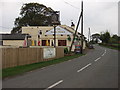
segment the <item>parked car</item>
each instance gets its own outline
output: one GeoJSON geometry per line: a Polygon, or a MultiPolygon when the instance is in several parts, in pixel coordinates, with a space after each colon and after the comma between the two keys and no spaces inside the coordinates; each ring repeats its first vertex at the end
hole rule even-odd
{"type": "Polygon", "coordinates": [[[92,44],[89,44],[88,47],[89,49],[93,49],[94,48],[92,44]]]}
{"type": "Polygon", "coordinates": [[[80,53],[81,51],[81,46],[79,45],[75,45],[74,53],[75,52],[76,53],[80,53]]]}

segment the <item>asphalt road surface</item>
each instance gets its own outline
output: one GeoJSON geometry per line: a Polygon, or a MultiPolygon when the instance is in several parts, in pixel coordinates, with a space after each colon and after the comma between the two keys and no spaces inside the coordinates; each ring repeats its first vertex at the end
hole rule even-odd
{"type": "Polygon", "coordinates": [[[95,49],[91,49],[87,54],[78,58],[71,60],[58,64],[53,65],[40,69],[35,70],[30,72],[25,73],[25,74],[10,78],[3,80],[3,88],[44,88],[47,90],[51,88],[118,88],[118,52],[119,51],[106,48],[101,47],[97,45],[96,44],[95,49]]]}

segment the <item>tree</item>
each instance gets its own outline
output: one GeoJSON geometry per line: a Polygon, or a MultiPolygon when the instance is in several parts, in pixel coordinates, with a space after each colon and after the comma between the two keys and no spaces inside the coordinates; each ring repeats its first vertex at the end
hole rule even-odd
{"type": "Polygon", "coordinates": [[[114,35],[111,37],[117,40],[116,41],[120,40],[118,39],[120,38],[116,35],[114,35]]]}
{"type": "Polygon", "coordinates": [[[119,36],[115,35],[113,35],[110,39],[110,43],[114,44],[112,43],[116,44],[115,43],[117,44],[119,41],[119,36]]]}
{"type": "Polygon", "coordinates": [[[93,34],[92,37],[92,42],[94,43],[98,43],[98,39],[100,39],[100,34],[96,33],[97,34],[93,34]]]}
{"type": "Polygon", "coordinates": [[[109,43],[110,37],[110,33],[107,31],[105,34],[105,42],[108,43],[109,43]]]}
{"type": "Polygon", "coordinates": [[[21,17],[16,18],[14,23],[15,25],[15,26],[11,32],[12,33],[17,33],[21,32],[19,31],[22,26],[42,26],[40,25],[45,26],[52,25],[51,20],[52,13],[55,11],[49,7],[46,7],[45,5],[37,3],[27,3],[23,5],[21,9],[20,16],[21,17]]]}
{"type": "Polygon", "coordinates": [[[109,43],[110,38],[110,34],[107,30],[103,35],[101,32],[100,39],[101,39],[103,43],[109,43]]]}

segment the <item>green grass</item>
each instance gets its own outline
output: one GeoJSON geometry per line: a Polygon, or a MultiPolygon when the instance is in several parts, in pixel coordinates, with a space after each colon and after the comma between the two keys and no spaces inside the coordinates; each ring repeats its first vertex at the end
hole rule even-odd
{"type": "Polygon", "coordinates": [[[82,54],[76,54],[72,56],[66,56],[61,58],[48,61],[41,62],[27,65],[13,67],[11,68],[7,68],[2,70],[2,78],[9,77],[9,76],[13,76],[25,73],[26,72],[40,68],[54,64],[60,63],[61,62],[68,61],[68,60],[82,56],[82,54]]]}
{"type": "Polygon", "coordinates": [[[120,47],[120,44],[111,44],[114,46],[120,47]]]}
{"type": "Polygon", "coordinates": [[[2,77],[2,70],[0,68],[0,80],[2,77]]]}
{"type": "Polygon", "coordinates": [[[103,46],[111,49],[120,50],[120,49],[118,46],[120,45],[116,44],[112,44],[117,47],[114,47],[107,45],[100,44],[100,46],[103,46]]]}

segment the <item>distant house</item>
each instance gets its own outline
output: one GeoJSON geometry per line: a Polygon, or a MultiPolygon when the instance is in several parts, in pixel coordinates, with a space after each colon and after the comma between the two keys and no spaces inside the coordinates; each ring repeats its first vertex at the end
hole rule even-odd
{"type": "Polygon", "coordinates": [[[27,34],[0,34],[0,45],[3,46],[23,46],[24,40],[26,35],[29,35],[27,34]]]}

